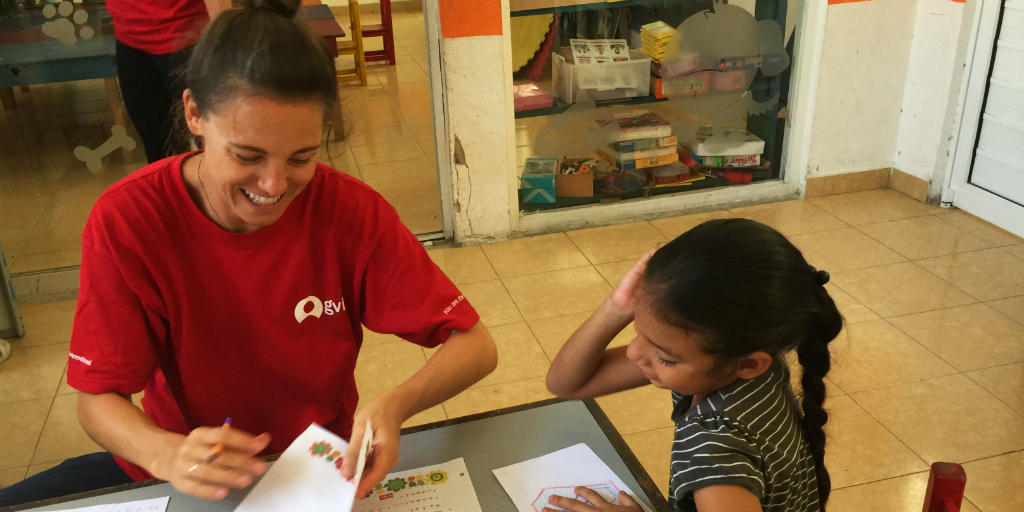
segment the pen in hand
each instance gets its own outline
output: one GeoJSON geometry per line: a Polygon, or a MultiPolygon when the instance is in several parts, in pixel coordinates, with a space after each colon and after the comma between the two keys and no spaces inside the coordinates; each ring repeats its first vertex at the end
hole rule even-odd
{"type": "MultiPolygon", "coordinates": [[[[213,462],[220,456],[224,449],[223,443],[216,443],[212,448],[208,457],[206,461],[208,464],[213,462]]],[[[232,417],[227,417],[221,429],[226,432],[229,429],[232,422],[232,417]]]]}

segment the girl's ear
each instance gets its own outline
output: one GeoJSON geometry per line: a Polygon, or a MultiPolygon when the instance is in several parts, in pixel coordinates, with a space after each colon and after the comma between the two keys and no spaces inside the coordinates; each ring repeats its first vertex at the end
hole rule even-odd
{"type": "Polygon", "coordinates": [[[772,356],[763,351],[757,351],[741,358],[738,362],[737,368],[735,372],[736,376],[745,380],[749,380],[757,377],[764,373],[772,364],[773,360],[772,356]]]}
{"type": "Polygon", "coordinates": [[[186,89],[183,94],[183,98],[184,112],[187,125],[192,134],[198,137],[203,137],[203,121],[198,111],[198,107],[194,99],[190,89],[186,89]]]}

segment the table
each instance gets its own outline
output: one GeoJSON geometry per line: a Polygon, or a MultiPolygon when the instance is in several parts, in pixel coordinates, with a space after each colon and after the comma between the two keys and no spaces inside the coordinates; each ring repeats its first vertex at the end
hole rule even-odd
{"type": "MultiPolygon", "coordinates": [[[[400,471],[448,461],[460,457],[464,458],[482,509],[486,512],[502,511],[511,512],[517,510],[490,470],[540,456],[584,441],[647,505],[657,512],[673,512],[668,503],[594,400],[564,401],[555,399],[421,426],[403,429],[398,466],[392,471],[400,471]]],[[[222,501],[207,501],[179,494],[167,483],[151,481],[137,483],[54,500],[0,510],[4,512],[23,510],[51,511],[169,496],[168,512],[232,512],[249,490],[236,490],[222,501]]]]}

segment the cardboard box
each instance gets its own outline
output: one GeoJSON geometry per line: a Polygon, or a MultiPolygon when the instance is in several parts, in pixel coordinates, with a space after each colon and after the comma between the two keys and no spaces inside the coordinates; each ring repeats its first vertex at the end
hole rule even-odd
{"type": "Polygon", "coordinates": [[[555,186],[557,197],[593,197],[594,193],[594,173],[588,173],[584,174],[560,174],[555,177],[555,186]]]}

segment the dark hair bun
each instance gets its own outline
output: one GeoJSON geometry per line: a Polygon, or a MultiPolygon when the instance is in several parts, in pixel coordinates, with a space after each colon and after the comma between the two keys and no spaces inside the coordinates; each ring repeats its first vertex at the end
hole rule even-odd
{"type": "Polygon", "coordinates": [[[243,5],[245,9],[269,11],[287,18],[294,18],[301,4],[301,0],[244,0],[243,5]]]}

